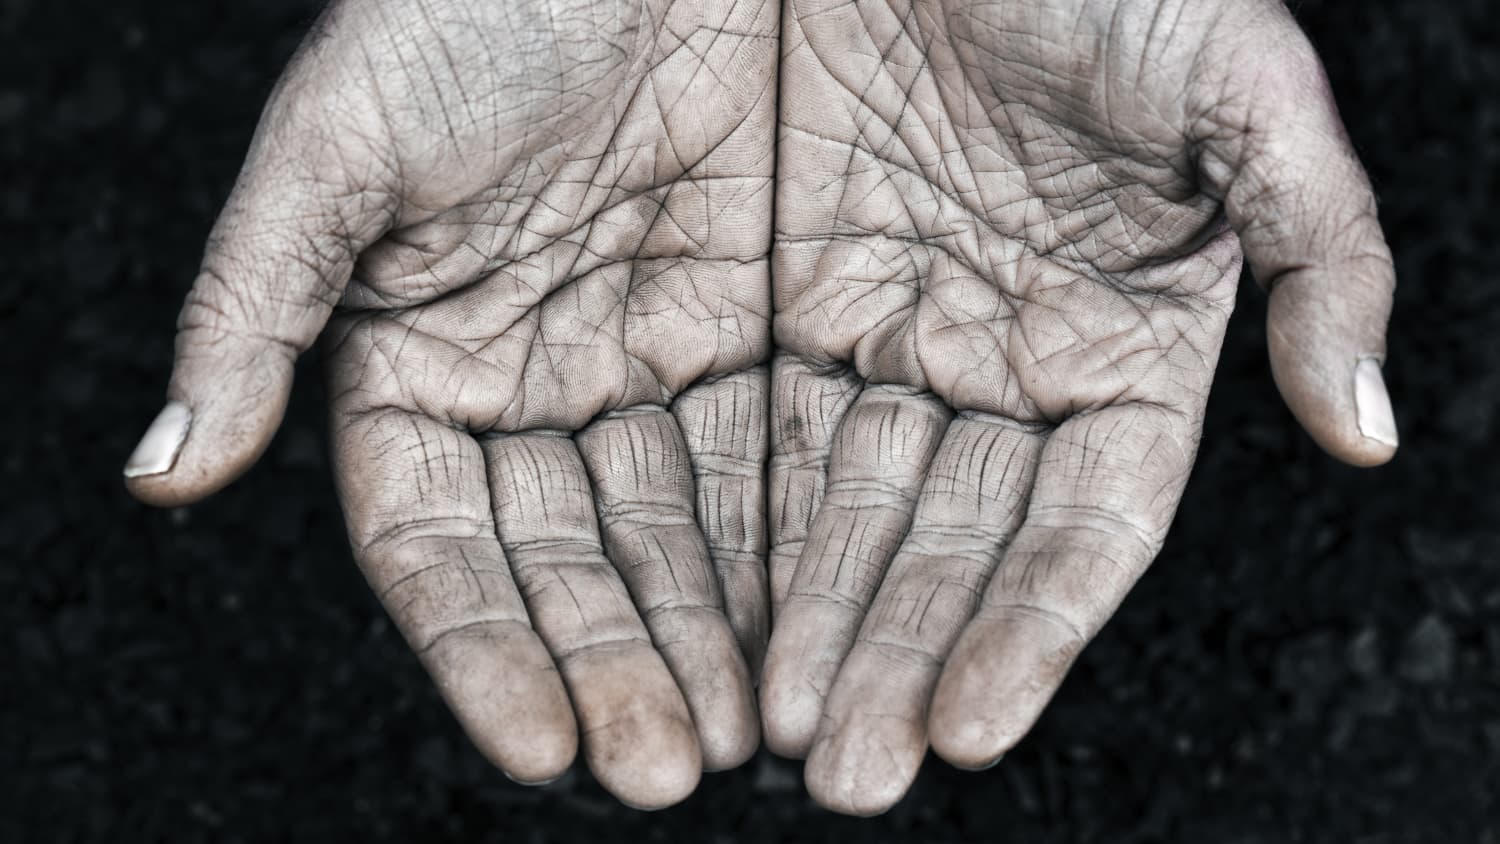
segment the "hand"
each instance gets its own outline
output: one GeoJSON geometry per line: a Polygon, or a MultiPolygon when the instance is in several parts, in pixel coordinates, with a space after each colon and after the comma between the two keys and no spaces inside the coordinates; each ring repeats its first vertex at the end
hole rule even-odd
{"type": "Polygon", "coordinates": [[[908,788],[928,747],[961,768],[990,766],[1030,728],[1084,644],[1098,631],[1161,547],[1194,458],[1209,388],[1244,255],[1269,294],[1268,343],[1276,384],[1299,420],[1330,454],[1359,466],[1386,462],[1397,447],[1394,422],[1379,372],[1394,275],[1368,183],[1346,140],[1316,55],[1278,0],[1198,4],[1177,0],[990,2],[790,0],[784,30],[774,282],[778,357],[773,369],[770,516],[774,629],[761,687],[766,743],[782,755],[807,756],[806,783],[817,800],[837,810],[864,815],[888,809],[908,788]]]}
{"type": "Polygon", "coordinates": [[[691,792],[701,771],[741,763],[759,744],[751,677],[741,646],[756,663],[767,635],[762,497],[769,340],[769,247],[777,12],[774,2],[638,3],[343,0],[324,15],[275,90],[181,316],[168,405],[126,468],[132,493],[160,506],[197,500],[234,479],[262,453],[284,413],[295,359],[323,333],[338,486],[356,559],[477,746],[510,776],[525,783],[553,779],[571,763],[581,729],[590,766],[607,789],[632,806],[666,806],[691,792]]]}

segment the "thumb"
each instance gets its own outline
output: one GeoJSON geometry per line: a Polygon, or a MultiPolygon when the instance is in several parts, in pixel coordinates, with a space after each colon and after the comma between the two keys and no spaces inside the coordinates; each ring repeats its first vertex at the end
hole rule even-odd
{"type": "Polygon", "coordinates": [[[272,98],[236,185],[211,234],[202,266],[178,319],[174,365],[167,393],[168,401],[127,462],[124,472],[129,491],[142,501],[159,506],[175,506],[205,497],[236,479],[264,452],[282,419],[291,388],[295,359],[315,341],[346,285],[358,253],[383,233],[393,204],[388,196],[354,188],[349,150],[333,153],[317,132],[298,131],[310,123],[272,98]]]}
{"type": "Polygon", "coordinates": [[[1285,9],[1277,9],[1282,38],[1252,58],[1234,62],[1236,78],[1214,89],[1233,92],[1210,123],[1218,128],[1202,140],[1200,162],[1206,182],[1220,195],[1256,280],[1268,290],[1267,342],[1273,376],[1287,405],[1316,442],[1336,458],[1361,467],[1382,464],[1394,455],[1398,439],[1391,404],[1381,375],[1394,283],[1394,267],[1378,222],[1373,192],[1342,127],[1324,71],[1312,48],[1285,9]]]}

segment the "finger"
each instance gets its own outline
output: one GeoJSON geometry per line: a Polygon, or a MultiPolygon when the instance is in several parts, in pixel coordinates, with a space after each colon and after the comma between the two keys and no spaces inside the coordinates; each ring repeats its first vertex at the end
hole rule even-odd
{"type": "Polygon", "coordinates": [[[488,467],[498,531],[535,626],[558,664],[584,736],[584,748],[591,770],[603,786],[623,802],[637,808],[660,808],[679,802],[692,792],[700,778],[701,760],[691,716],[674,679],[656,651],[620,577],[603,553],[592,493],[579,451],[571,438],[540,433],[486,437],[482,444],[488,467]]]}
{"type": "Polygon", "coordinates": [[[693,478],[683,438],[674,418],[662,408],[643,408],[604,416],[576,436],[594,490],[605,546],[686,701],[697,730],[705,769],[718,770],[736,766],[750,757],[759,742],[759,732],[749,672],[724,612],[722,598],[694,512],[693,478]]]}
{"type": "Polygon", "coordinates": [[[1277,4],[1274,24],[1284,37],[1248,61],[1233,62],[1233,78],[1207,86],[1214,105],[1204,108],[1200,163],[1205,181],[1221,198],[1256,279],[1268,290],[1267,339],[1273,376],[1288,406],[1315,440],[1334,457],[1362,467],[1384,463],[1394,455],[1398,440],[1391,404],[1380,372],[1395,280],[1391,256],[1380,227],[1373,190],[1347,138],[1322,67],[1313,50],[1288,13],[1277,4]]]}
{"type": "Polygon", "coordinates": [[[785,354],[772,363],[771,456],[768,471],[768,527],[770,546],[768,565],[770,577],[772,614],[778,614],[787,594],[810,527],[823,498],[828,458],[839,423],[861,390],[860,380],[853,371],[842,367],[819,367],[785,354]]]}
{"type": "Polygon", "coordinates": [[[932,746],[939,755],[958,767],[981,768],[993,763],[1029,730],[1081,649],[1110,616],[1160,548],[1190,470],[1199,426],[1183,413],[1153,405],[1130,403],[1071,418],[1051,433],[1043,447],[1026,515],[986,589],[975,617],[961,635],[940,675],[928,723],[932,746]]]}
{"type": "Polygon", "coordinates": [[[552,660],[534,632],[493,527],[482,452],[471,437],[425,417],[391,409],[337,417],[333,436],[335,474],[356,558],[367,579],[476,746],[511,778],[523,782],[547,781],[563,774],[575,756],[578,735],[568,698],[552,660]]]}
{"type": "Polygon", "coordinates": [[[746,660],[752,678],[757,677],[769,634],[769,597],[767,585],[764,486],[767,451],[768,373],[760,367],[685,390],[672,405],[692,466],[696,491],[696,512],[723,595],[726,615],[746,660]]]}
{"type": "Polygon", "coordinates": [[[911,524],[917,493],[951,414],[935,396],[898,387],[879,386],[866,389],[853,404],[838,427],[829,460],[827,492],[811,526],[787,598],[776,620],[766,659],[760,690],[767,747],[783,756],[802,757],[809,750],[823,710],[824,699],[886,569],[911,524]]]}
{"type": "Polygon", "coordinates": [[[325,133],[298,114],[298,99],[315,96],[295,62],[265,112],[241,174],[211,234],[202,265],[178,319],[175,360],[165,406],[124,467],[128,488],[140,500],[163,507],[194,501],[220,489],[244,472],[264,452],[283,416],[291,386],[295,359],[314,342],[347,282],[356,256],[385,230],[395,206],[392,194],[372,187],[375,177],[364,171],[351,176],[352,162],[330,152],[325,133]]]}
{"type": "Polygon", "coordinates": [[[920,493],[911,530],[897,554],[832,687],[818,734],[808,758],[805,777],[810,794],[825,806],[848,814],[873,815],[891,808],[910,788],[927,750],[927,712],[942,664],[973,613],[1004,549],[1021,521],[1043,440],[1041,435],[1014,422],[975,415],[955,421],[944,436],[920,493]]]}

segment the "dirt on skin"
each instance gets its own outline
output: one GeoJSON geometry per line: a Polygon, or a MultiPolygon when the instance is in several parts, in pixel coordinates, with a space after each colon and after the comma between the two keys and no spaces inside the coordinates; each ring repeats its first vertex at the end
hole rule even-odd
{"type": "Polygon", "coordinates": [[[733,772],[709,775],[686,804],[652,815],[621,808],[580,768],[547,788],[517,787],[488,766],[468,743],[352,564],[328,472],[316,361],[305,362],[288,421],[262,464],[233,489],[193,508],[154,512],[126,498],[118,468],[160,403],[170,361],[172,323],[271,83],[319,6],[309,0],[218,3],[0,1],[0,235],[6,270],[0,283],[0,395],[8,396],[0,479],[0,629],[9,637],[0,689],[0,841],[188,840],[847,841],[1500,842],[1500,424],[1500,291],[1491,254],[1500,237],[1500,28],[1487,0],[1300,3],[1296,10],[1324,57],[1350,133],[1374,180],[1400,280],[1386,369],[1403,443],[1395,463],[1376,472],[1342,468],[1319,452],[1279,403],[1264,360],[1262,296],[1246,281],[1221,360],[1200,457],[1166,550],[1075,669],[1034,733],[995,769],[961,773],[930,758],[910,796],[877,821],[850,821],[815,808],[800,784],[800,765],[764,756],[733,772]]]}

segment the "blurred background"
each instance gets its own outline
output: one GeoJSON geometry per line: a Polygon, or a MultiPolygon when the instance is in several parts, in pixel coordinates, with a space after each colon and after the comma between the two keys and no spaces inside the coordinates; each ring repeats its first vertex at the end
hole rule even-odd
{"type": "Polygon", "coordinates": [[[1373,178],[1401,280],[1386,369],[1404,441],[1395,463],[1377,472],[1342,468],[1320,453],[1280,404],[1263,360],[1263,297],[1246,281],[1220,366],[1200,459],[1165,551],[1079,665],[1033,734],[995,769],[971,775],[930,759],[911,795],[887,816],[865,822],[818,810],[801,787],[800,765],[764,756],[733,772],[710,775],[686,804],[654,815],[623,810],[580,769],[545,789],[515,787],[471,749],[351,562],[327,469],[316,361],[305,361],[289,419],[265,460],[240,484],[200,506],[154,512],[126,498],[118,472],[162,400],[175,315],[273,80],[321,4],[313,1],[3,0],[0,4],[0,257],[0,419],[0,841],[443,840],[1197,842],[1500,842],[1500,295],[1495,256],[1500,237],[1500,27],[1493,0],[1301,2],[1295,9],[1323,54],[1349,130],[1373,178]]]}

